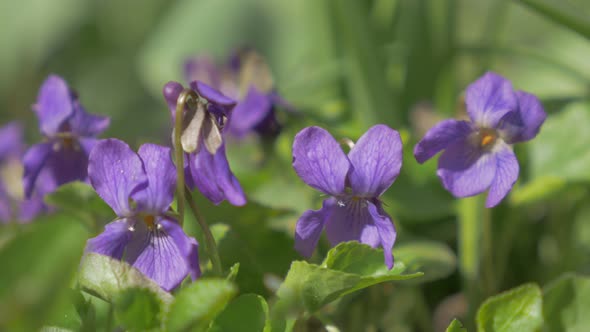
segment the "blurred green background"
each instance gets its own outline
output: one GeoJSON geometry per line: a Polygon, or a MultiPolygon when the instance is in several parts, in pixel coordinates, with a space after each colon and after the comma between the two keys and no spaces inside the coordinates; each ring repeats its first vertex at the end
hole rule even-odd
{"type": "MultiPolygon", "coordinates": [[[[418,239],[444,242],[457,253],[457,201],[443,190],[435,174],[435,161],[419,167],[411,154],[414,143],[440,118],[459,116],[462,111],[461,94],[465,86],[490,69],[510,79],[515,87],[540,96],[550,116],[537,139],[516,148],[522,173],[512,194],[492,213],[497,269],[492,289],[499,291],[530,280],[543,284],[566,271],[590,272],[590,212],[588,208],[590,173],[590,44],[586,38],[517,1],[493,0],[204,0],[160,1],[4,0],[0,2],[0,124],[16,119],[26,124],[28,143],[38,141],[37,121],[31,109],[41,83],[50,72],[63,76],[76,91],[87,111],[111,116],[113,122],[103,137],[119,137],[136,147],[146,140],[166,144],[170,134],[169,114],[160,91],[168,80],[183,81],[182,64],[187,57],[208,53],[222,62],[235,47],[252,46],[268,59],[279,92],[300,111],[297,115],[281,115],[287,126],[270,153],[253,140],[228,146],[230,162],[253,204],[241,210],[227,206],[215,209],[202,200],[209,222],[230,224],[239,241],[221,250],[226,268],[239,259],[245,279],[237,280],[242,291],[265,292],[262,277],[267,272],[283,277],[291,260],[298,257],[292,250],[292,229],[297,218],[305,209],[318,208],[323,197],[297,179],[290,167],[292,136],[306,125],[321,125],[338,137],[358,138],[371,124],[384,123],[402,132],[405,156],[401,175],[384,197],[387,211],[392,214],[399,232],[398,244],[418,239]],[[244,248],[250,248],[249,258],[230,256],[244,248]],[[253,268],[243,263],[249,260],[260,265],[253,268]],[[258,262],[250,257],[267,257],[258,262]]],[[[446,279],[422,286],[397,288],[394,296],[379,299],[379,291],[392,294],[388,286],[356,295],[368,306],[358,308],[350,299],[325,314],[339,316],[343,326],[352,326],[355,314],[366,318],[370,323],[386,331],[427,330],[435,324],[438,305],[462,288],[457,271],[446,279]],[[366,312],[371,305],[380,307],[377,313],[366,312]]],[[[558,3],[581,17],[590,17],[590,1],[571,0],[558,3]]],[[[324,242],[314,260],[319,262],[328,248],[324,242]]]]}

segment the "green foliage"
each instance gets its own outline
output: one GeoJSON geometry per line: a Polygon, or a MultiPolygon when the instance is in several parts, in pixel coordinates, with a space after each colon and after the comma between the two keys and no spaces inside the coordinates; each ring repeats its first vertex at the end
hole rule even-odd
{"type": "Polygon", "coordinates": [[[114,299],[113,304],[115,312],[115,317],[118,323],[126,329],[130,331],[145,331],[159,327],[161,319],[161,314],[164,304],[157,294],[147,288],[126,288],[117,294],[114,299]]]}
{"type": "Polygon", "coordinates": [[[220,312],[222,312],[231,299],[235,296],[237,291],[234,285],[228,281],[220,279],[201,279],[197,282],[193,283],[179,291],[176,295],[170,306],[169,312],[165,320],[165,326],[168,331],[204,331],[220,312]]]}
{"type": "Polygon", "coordinates": [[[269,226],[271,220],[289,215],[290,211],[275,209],[250,201],[245,207],[237,207],[224,203],[218,207],[214,206],[199,193],[195,191],[194,195],[207,223],[212,224],[224,223],[226,227],[216,226],[215,229],[222,230],[223,236],[217,242],[224,270],[228,270],[236,263],[240,263],[239,272],[236,277],[235,281],[241,291],[267,295],[268,291],[263,282],[265,274],[273,274],[279,276],[285,275],[289,267],[290,262],[299,256],[294,249],[293,237],[282,231],[273,229],[269,226]]]}
{"type": "Polygon", "coordinates": [[[561,25],[579,33],[589,39],[590,39],[590,20],[576,8],[566,2],[562,2],[547,0],[518,0],[522,3],[544,16],[561,25]]]}
{"type": "Polygon", "coordinates": [[[245,294],[240,296],[233,301],[218,315],[208,332],[230,332],[234,331],[251,332],[266,332],[270,330],[269,313],[269,309],[265,299],[259,295],[253,294],[245,294]]]}
{"type": "Polygon", "coordinates": [[[114,214],[109,206],[103,201],[89,184],[81,182],[71,182],[60,187],[54,192],[45,196],[45,202],[49,205],[59,209],[73,217],[75,221],[83,223],[92,231],[97,232],[101,229],[104,224],[113,219],[114,214]]]}
{"type": "Polygon", "coordinates": [[[560,113],[549,116],[537,137],[529,143],[531,164],[531,180],[515,192],[512,199],[514,203],[520,204],[532,202],[546,198],[569,183],[583,181],[590,182],[590,173],[587,166],[590,162],[590,150],[586,147],[590,139],[590,133],[587,129],[587,123],[590,123],[590,103],[575,103],[567,106],[560,113]],[[569,135],[564,135],[564,128],[567,128],[569,135]]]}
{"type": "Polygon", "coordinates": [[[173,297],[168,293],[162,290],[156,283],[128,264],[124,262],[100,254],[89,253],[84,256],[81,263],[78,275],[78,282],[83,290],[96,296],[106,301],[111,302],[124,291],[129,288],[145,288],[149,290],[159,298],[163,303],[170,303],[173,297]]]}
{"type": "Polygon", "coordinates": [[[38,221],[24,228],[0,249],[0,261],[3,268],[0,274],[0,330],[21,331],[30,331],[40,328],[43,323],[67,306],[70,293],[68,289],[79,263],[88,234],[83,227],[61,213],[38,221]]]}
{"type": "Polygon", "coordinates": [[[511,331],[534,332],[539,330],[543,323],[542,308],[542,296],[540,288],[534,284],[527,284],[492,297],[485,301],[480,308],[477,314],[477,319],[478,331],[483,332],[507,332],[511,331]]]}
{"type": "Polygon", "coordinates": [[[590,317],[588,314],[588,308],[590,308],[590,278],[573,274],[567,274],[544,287],[543,313],[545,317],[547,331],[566,331],[571,332],[587,330],[590,325],[590,317]]]}
{"type": "Polygon", "coordinates": [[[446,332],[467,332],[467,331],[462,325],[460,321],[456,319],[453,319],[453,320],[446,330],[446,332]]]}
{"type": "Polygon", "coordinates": [[[397,258],[393,270],[388,270],[383,261],[383,251],[355,242],[342,243],[330,250],[324,263],[320,266],[300,261],[293,262],[284,282],[280,287],[277,294],[283,303],[288,303],[289,310],[305,310],[309,312],[314,312],[326,304],[347,294],[382,282],[417,278],[423,275],[419,270],[422,266],[418,255],[414,256],[408,255],[410,261],[409,265],[404,264],[403,257],[397,258]]]}

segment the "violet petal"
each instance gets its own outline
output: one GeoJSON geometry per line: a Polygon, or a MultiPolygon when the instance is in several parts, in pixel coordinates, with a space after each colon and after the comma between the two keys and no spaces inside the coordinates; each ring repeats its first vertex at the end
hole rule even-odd
{"type": "Polygon", "coordinates": [[[41,132],[47,136],[54,136],[59,130],[63,123],[73,115],[74,111],[72,94],[66,82],[60,77],[56,75],[50,75],[43,83],[40,89],[36,104],[34,108],[39,119],[41,132]]]}
{"type": "Polygon", "coordinates": [[[466,121],[461,121],[450,119],[440,122],[429,130],[421,140],[416,145],[414,149],[414,156],[419,163],[423,163],[456,141],[465,139],[473,130],[471,124],[466,121]]]}
{"type": "Polygon", "coordinates": [[[295,231],[295,249],[303,256],[309,258],[313,253],[319,240],[326,221],[329,217],[334,205],[333,200],[328,199],[324,200],[322,208],[318,210],[311,210],[305,211],[297,221],[295,231]]]}
{"type": "Polygon", "coordinates": [[[513,90],[512,84],[508,80],[501,76],[492,72],[488,72],[471,84],[466,88],[465,100],[467,111],[472,121],[479,127],[495,128],[499,122],[501,118],[509,112],[518,109],[518,103],[516,94],[513,90]]]}
{"type": "Polygon", "coordinates": [[[375,125],[368,130],[357,142],[348,154],[352,167],[348,178],[354,194],[371,195],[378,198],[393,182],[399,174],[402,164],[402,144],[400,136],[398,132],[384,125],[375,125]]]}
{"type": "Polygon", "coordinates": [[[305,128],[296,135],[293,144],[293,167],[300,178],[311,187],[334,196],[344,193],[346,177],[351,167],[350,162],[338,143],[327,131],[322,128],[313,126],[305,128]]]}
{"type": "Polygon", "coordinates": [[[71,131],[78,136],[97,136],[107,129],[110,124],[110,118],[108,117],[91,114],[86,112],[84,108],[76,101],[75,110],[74,114],[69,121],[71,127],[71,131]]]}
{"type": "Polygon", "coordinates": [[[386,265],[389,269],[393,268],[394,262],[393,260],[392,249],[396,239],[396,231],[393,223],[391,219],[380,206],[376,206],[376,205],[368,201],[368,210],[373,220],[373,224],[376,226],[380,238],[381,246],[384,252],[384,260],[386,265]]]}
{"type": "Polygon", "coordinates": [[[185,252],[176,244],[180,242],[188,241],[188,238],[177,223],[162,219],[156,222],[162,227],[150,229],[141,221],[136,222],[135,230],[127,248],[125,260],[144,274],[160,285],[164,290],[169,291],[179,286],[182,281],[189,273],[185,252]]]}
{"type": "Polygon", "coordinates": [[[330,201],[332,208],[330,215],[326,222],[326,236],[333,247],[339,243],[355,240],[368,245],[374,248],[378,247],[381,243],[378,229],[374,223],[372,217],[367,208],[368,201],[363,200],[340,202],[333,198],[330,201]]]}
{"type": "Polygon", "coordinates": [[[132,233],[129,229],[130,226],[127,219],[120,219],[107,224],[104,231],[97,236],[88,240],[86,245],[85,252],[90,252],[104,255],[121,260],[127,246],[131,240],[132,233]]]}
{"type": "Polygon", "coordinates": [[[27,198],[31,197],[37,178],[44,166],[53,150],[53,145],[52,141],[47,143],[42,143],[31,146],[27,151],[23,157],[24,175],[23,179],[24,187],[24,194],[27,198]]]}
{"type": "Polygon", "coordinates": [[[490,208],[497,205],[510,191],[518,178],[519,172],[519,165],[515,154],[509,146],[505,145],[495,153],[496,162],[497,166],[495,176],[491,184],[486,201],[486,207],[490,208]]]}
{"type": "Polygon", "coordinates": [[[266,117],[269,112],[272,112],[272,104],[269,96],[259,92],[253,85],[251,85],[245,98],[239,102],[233,110],[232,115],[228,124],[228,129],[231,134],[237,137],[242,137],[249,133],[266,117]]]}
{"type": "Polygon", "coordinates": [[[23,147],[22,132],[22,128],[17,122],[12,122],[7,124],[0,128],[0,162],[10,157],[20,157],[23,147]]]}
{"type": "Polygon", "coordinates": [[[217,151],[216,155],[211,155],[206,149],[202,149],[197,153],[189,155],[189,165],[191,172],[191,176],[193,183],[199,190],[206,197],[215,204],[220,204],[225,198],[233,205],[240,206],[246,204],[246,198],[240,185],[237,179],[231,171],[227,159],[225,151],[225,145],[222,145],[217,151]]]}
{"type": "Polygon", "coordinates": [[[220,82],[220,74],[211,58],[207,56],[200,56],[187,60],[184,64],[184,74],[186,82],[196,81],[200,81],[211,86],[215,88],[219,88],[220,82]]]}
{"type": "Polygon", "coordinates": [[[129,204],[129,200],[135,192],[146,188],[148,181],[142,161],[136,153],[132,151],[126,143],[116,139],[103,140],[96,144],[90,155],[89,159],[88,174],[92,185],[101,198],[112,208],[118,216],[131,216],[133,212],[129,204]]]}
{"type": "Polygon", "coordinates": [[[467,140],[463,140],[457,142],[446,148],[439,159],[437,174],[441,180],[444,187],[456,197],[462,197],[473,196],[486,190],[491,184],[496,172],[496,159],[494,153],[482,151],[475,147],[467,140]]]}
{"type": "Polygon", "coordinates": [[[152,144],[144,144],[139,149],[138,153],[143,162],[149,185],[143,190],[139,191],[133,195],[133,199],[138,203],[138,210],[157,213],[166,211],[174,199],[174,194],[176,186],[176,169],[172,161],[170,148],[152,144]]]}
{"type": "Polygon", "coordinates": [[[518,110],[506,114],[499,125],[499,129],[503,134],[504,139],[511,144],[530,140],[536,136],[546,118],[546,114],[541,103],[537,97],[532,94],[527,93],[523,91],[518,91],[516,92],[518,99],[518,110]]]}

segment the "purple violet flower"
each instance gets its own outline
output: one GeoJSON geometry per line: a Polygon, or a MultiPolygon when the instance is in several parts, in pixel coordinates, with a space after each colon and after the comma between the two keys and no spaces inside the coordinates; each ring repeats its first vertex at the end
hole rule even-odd
{"type": "Polygon", "coordinates": [[[232,98],[239,101],[232,113],[232,117],[228,122],[228,133],[237,138],[242,138],[255,131],[262,137],[274,137],[280,132],[281,126],[275,114],[275,108],[278,106],[290,110],[294,109],[277,92],[274,87],[274,83],[270,69],[262,56],[250,49],[241,49],[234,53],[230,58],[226,66],[216,67],[215,63],[208,57],[204,56],[193,58],[186,61],[184,68],[187,81],[198,80],[210,85],[232,98]]]}
{"type": "Polygon", "coordinates": [[[110,120],[106,117],[98,116],[87,113],[79,102],[75,93],[71,90],[63,79],[55,75],[50,75],[41,86],[37,101],[33,108],[39,118],[40,130],[45,138],[43,142],[30,147],[23,158],[25,197],[31,197],[36,182],[42,173],[47,180],[44,193],[51,192],[61,185],[76,180],[86,181],[87,177],[88,155],[97,141],[96,137],[108,127],[110,120]]]}
{"type": "MultiPolygon", "coordinates": [[[[200,148],[202,143],[196,144],[195,151],[185,154],[185,164],[186,184],[191,189],[197,187],[202,194],[215,204],[220,204],[224,199],[233,205],[240,206],[246,204],[246,197],[237,179],[230,169],[225,150],[225,143],[221,135],[222,142],[213,154],[210,149],[200,148]]],[[[199,95],[197,112],[209,112],[216,120],[216,126],[220,131],[224,130],[225,119],[231,118],[231,111],[235,105],[235,101],[225,96],[216,90],[199,81],[192,81],[189,86],[199,95]]],[[[170,81],[164,86],[163,93],[172,114],[173,122],[175,118],[177,100],[184,87],[179,83],[170,81]]],[[[185,108],[185,117],[189,115],[189,110],[185,108]]],[[[196,140],[202,142],[206,140],[202,137],[196,140]]],[[[186,130],[191,128],[187,125],[186,130]]]]}
{"type": "Polygon", "coordinates": [[[312,255],[325,225],[327,237],[332,246],[345,241],[356,240],[374,247],[383,247],[386,266],[391,269],[393,265],[392,249],[396,238],[396,232],[390,216],[384,211],[379,197],[389,188],[399,174],[402,163],[402,143],[398,132],[384,125],[377,125],[370,128],[351,149],[347,156],[338,143],[325,129],[317,127],[307,127],[296,135],[293,146],[293,167],[300,178],[307,184],[332,197],[324,199],[322,208],[318,210],[308,210],[297,220],[295,238],[295,249],[305,257],[312,255]]]}
{"type": "Polygon", "coordinates": [[[444,149],[438,163],[437,174],[446,189],[457,197],[469,197],[489,190],[485,206],[490,208],[498,204],[508,193],[518,178],[519,164],[511,146],[512,144],[529,140],[535,137],[546,117],[542,105],[536,96],[523,91],[514,91],[511,82],[496,73],[489,72],[467,87],[465,100],[468,114],[471,121],[444,120],[429,130],[421,141],[415,146],[414,153],[417,162],[423,163],[444,149]]]}
{"type": "Polygon", "coordinates": [[[194,238],[187,236],[174,217],[168,211],[173,200],[176,182],[175,167],[170,156],[170,148],[149,144],[142,145],[136,155],[125,142],[114,139],[108,139],[97,143],[90,155],[88,171],[91,184],[103,200],[114,210],[118,218],[105,226],[105,231],[87,242],[86,251],[106,255],[127,262],[155,281],[164,289],[170,291],[178,286],[189,273],[193,280],[201,276],[198,257],[198,243],[194,238]]]}
{"type": "Polygon", "coordinates": [[[43,187],[47,181],[42,176],[36,184],[36,187],[29,199],[23,199],[23,192],[22,183],[18,180],[22,175],[23,170],[22,159],[24,145],[23,140],[22,127],[18,124],[14,122],[6,125],[0,128],[0,223],[6,223],[15,220],[22,222],[28,222],[35,218],[38,214],[47,210],[47,206],[43,203],[43,196],[38,193],[44,191],[43,187]]]}

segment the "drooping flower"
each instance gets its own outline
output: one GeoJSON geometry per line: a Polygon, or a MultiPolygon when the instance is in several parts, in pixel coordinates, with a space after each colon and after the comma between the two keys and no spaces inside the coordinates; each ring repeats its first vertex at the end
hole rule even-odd
{"type": "MultiPolygon", "coordinates": [[[[237,179],[230,169],[226,154],[223,136],[225,121],[233,116],[231,112],[236,102],[200,81],[194,81],[190,83],[190,87],[198,96],[193,109],[185,107],[183,120],[184,130],[181,136],[181,143],[185,152],[186,165],[185,166],[186,182],[190,189],[198,188],[201,193],[216,205],[225,200],[234,205],[239,206],[246,204],[246,197],[237,179]],[[215,141],[215,146],[210,146],[210,134],[217,130],[220,134],[215,141]],[[209,129],[205,129],[204,125],[198,125],[199,122],[206,123],[209,129]]],[[[164,86],[163,93],[172,115],[173,122],[175,118],[177,101],[184,87],[178,82],[169,82],[164,86]]]]}
{"type": "Polygon", "coordinates": [[[281,97],[276,90],[270,69],[264,58],[251,49],[240,49],[232,55],[226,65],[217,67],[211,59],[205,56],[197,57],[187,60],[184,68],[187,81],[198,80],[210,85],[232,98],[238,101],[231,118],[228,122],[228,133],[237,138],[242,138],[249,134],[254,132],[263,137],[273,137],[279,134],[282,127],[276,116],[275,110],[277,106],[291,111],[293,107],[281,97]]]}
{"type": "Polygon", "coordinates": [[[168,291],[177,287],[188,274],[193,280],[201,276],[198,257],[198,244],[194,238],[187,236],[173,215],[168,212],[174,197],[176,178],[175,168],[170,156],[170,148],[149,144],[142,145],[136,155],[125,142],[114,139],[108,139],[97,143],[90,155],[88,171],[91,184],[99,195],[117,213],[117,219],[105,226],[105,231],[87,242],[86,251],[105,255],[125,261],[155,281],[164,289],[168,291]]]}
{"type": "Polygon", "coordinates": [[[43,142],[30,147],[24,157],[24,182],[25,196],[30,198],[36,183],[41,174],[45,173],[47,181],[45,188],[46,192],[51,192],[61,185],[76,180],[85,181],[87,177],[88,155],[97,141],[96,137],[108,127],[110,120],[106,117],[98,116],[87,113],[79,102],[75,93],[71,90],[63,79],[55,75],[50,75],[41,86],[37,101],[33,108],[39,119],[40,130],[44,137],[43,142]]]}
{"type": "Polygon", "coordinates": [[[527,141],[535,137],[546,117],[542,105],[536,96],[523,91],[514,91],[511,82],[496,73],[489,72],[467,87],[465,102],[470,121],[444,120],[429,130],[421,141],[415,146],[414,153],[417,162],[423,163],[444,149],[439,159],[437,175],[441,180],[444,187],[456,197],[467,197],[481,193],[489,189],[486,204],[488,208],[495,206],[508,194],[518,177],[519,165],[511,145],[515,143],[527,141]]]}
{"type": "Polygon", "coordinates": [[[392,248],[396,238],[396,232],[390,216],[383,210],[380,197],[391,185],[399,174],[402,163],[402,144],[398,132],[384,125],[377,125],[370,128],[351,149],[347,156],[339,144],[326,130],[318,127],[307,127],[296,135],[293,146],[293,167],[300,178],[307,184],[331,197],[324,200],[322,208],[318,210],[307,210],[296,223],[295,244],[296,250],[307,257],[312,255],[325,225],[327,237],[332,246],[345,241],[356,240],[374,247],[383,247],[386,266],[391,269],[393,265],[392,248]]]}
{"type": "Polygon", "coordinates": [[[0,128],[0,222],[4,223],[12,221],[29,222],[40,213],[47,209],[43,202],[43,196],[38,192],[43,192],[46,179],[42,177],[36,184],[36,188],[29,199],[24,199],[22,182],[20,180],[23,171],[22,158],[24,145],[21,125],[13,122],[6,125],[0,128]]]}

